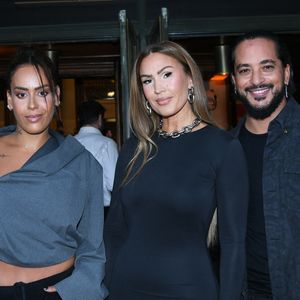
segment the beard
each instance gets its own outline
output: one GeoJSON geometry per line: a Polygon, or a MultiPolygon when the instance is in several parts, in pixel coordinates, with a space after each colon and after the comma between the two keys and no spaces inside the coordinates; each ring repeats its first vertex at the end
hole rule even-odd
{"type": "MultiPolygon", "coordinates": [[[[237,97],[243,104],[244,105],[247,112],[251,117],[258,120],[262,120],[270,116],[279,106],[283,100],[285,95],[285,89],[283,84],[280,89],[275,91],[273,95],[273,97],[268,105],[263,107],[254,107],[249,101],[246,96],[242,94],[237,90],[236,93],[237,97]]],[[[254,85],[245,89],[246,92],[252,90],[250,89],[262,88],[266,87],[272,89],[274,85],[270,84],[268,85],[264,85],[254,86],[254,85]]]]}

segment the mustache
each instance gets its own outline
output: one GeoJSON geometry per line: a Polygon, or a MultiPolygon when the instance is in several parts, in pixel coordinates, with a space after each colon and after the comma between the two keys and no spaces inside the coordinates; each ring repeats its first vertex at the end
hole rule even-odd
{"type": "Polygon", "coordinates": [[[267,88],[271,89],[275,86],[274,85],[270,83],[271,84],[269,84],[253,85],[246,88],[245,89],[246,92],[252,92],[250,91],[258,89],[267,88]]]}

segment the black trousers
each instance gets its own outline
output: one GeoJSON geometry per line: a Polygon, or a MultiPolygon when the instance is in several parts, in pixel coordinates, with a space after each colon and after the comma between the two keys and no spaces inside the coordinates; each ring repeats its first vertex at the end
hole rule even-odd
{"type": "Polygon", "coordinates": [[[3,300],[61,300],[61,298],[57,292],[53,293],[48,293],[43,289],[55,284],[63,279],[68,277],[72,274],[73,268],[70,269],[58,274],[36,281],[29,283],[18,282],[11,286],[0,286],[0,299],[3,300]]]}

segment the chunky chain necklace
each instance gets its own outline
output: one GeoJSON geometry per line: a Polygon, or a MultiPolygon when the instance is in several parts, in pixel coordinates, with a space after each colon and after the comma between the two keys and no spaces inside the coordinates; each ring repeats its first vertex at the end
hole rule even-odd
{"type": "Polygon", "coordinates": [[[177,131],[177,130],[171,132],[167,132],[163,130],[162,131],[163,121],[161,118],[158,131],[159,136],[163,137],[164,138],[169,138],[169,137],[173,138],[177,138],[184,134],[191,132],[193,128],[197,127],[201,122],[201,118],[199,117],[198,117],[193,120],[192,124],[184,126],[182,129],[177,131]]]}

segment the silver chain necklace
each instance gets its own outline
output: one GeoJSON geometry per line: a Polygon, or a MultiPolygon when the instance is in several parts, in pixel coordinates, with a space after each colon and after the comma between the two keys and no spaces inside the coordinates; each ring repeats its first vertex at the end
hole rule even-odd
{"type": "Polygon", "coordinates": [[[163,121],[161,118],[158,131],[159,136],[163,137],[164,138],[169,138],[169,137],[173,138],[177,138],[184,134],[191,132],[193,128],[197,127],[201,122],[201,118],[199,117],[198,117],[193,120],[192,124],[184,126],[182,129],[177,131],[177,130],[171,132],[167,132],[163,130],[162,131],[163,121]]]}

